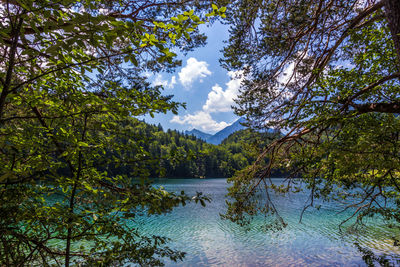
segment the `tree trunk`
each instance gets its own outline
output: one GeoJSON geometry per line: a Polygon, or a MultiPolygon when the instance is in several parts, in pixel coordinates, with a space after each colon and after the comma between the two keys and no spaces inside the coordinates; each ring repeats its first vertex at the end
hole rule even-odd
{"type": "Polygon", "coordinates": [[[389,28],[391,32],[392,38],[394,42],[394,45],[398,60],[398,66],[400,70],[400,0],[385,0],[385,13],[389,28]]]}
{"type": "Polygon", "coordinates": [[[3,83],[2,90],[0,96],[0,118],[2,117],[6,99],[7,95],[8,95],[12,80],[12,77],[14,73],[15,58],[17,53],[17,47],[20,33],[23,21],[23,17],[20,17],[17,25],[15,29],[12,25],[12,23],[10,20],[10,25],[13,29],[12,30],[13,38],[10,50],[9,57],[9,62],[6,74],[6,77],[3,83]]]}

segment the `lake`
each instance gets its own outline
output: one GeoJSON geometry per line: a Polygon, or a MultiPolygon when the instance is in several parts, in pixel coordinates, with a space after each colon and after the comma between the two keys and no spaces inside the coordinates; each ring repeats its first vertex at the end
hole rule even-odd
{"type": "MultiPolygon", "coordinates": [[[[183,262],[174,263],[166,260],[166,266],[367,266],[362,259],[362,255],[354,244],[355,242],[379,255],[388,254],[393,262],[400,260],[400,251],[398,247],[394,247],[390,238],[399,234],[388,228],[383,226],[379,219],[371,219],[368,223],[368,229],[339,231],[339,224],[351,215],[352,211],[337,214],[343,208],[336,203],[322,203],[320,210],[312,209],[305,212],[302,223],[299,223],[299,217],[302,209],[308,197],[307,192],[298,193],[287,196],[273,196],[274,202],[283,217],[288,224],[286,228],[274,231],[265,227],[271,219],[262,215],[258,216],[249,226],[243,227],[226,220],[221,220],[219,214],[225,212],[225,203],[228,184],[225,179],[157,179],[153,185],[158,186],[163,186],[166,190],[179,192],[183,190],[188,194],[193,194],[198,190],[212,197],[212,201],[204,208],[199,204],[190,204],[183,207],[179,207],[169,214],[156,216],[142,217],[137,220],[138,229],[143,233],[160,235],[171,238],[169,246],[187,253],[183,262]]],[[[280,179],[275,180],[279,183],[283,181],[280,179]]]]}

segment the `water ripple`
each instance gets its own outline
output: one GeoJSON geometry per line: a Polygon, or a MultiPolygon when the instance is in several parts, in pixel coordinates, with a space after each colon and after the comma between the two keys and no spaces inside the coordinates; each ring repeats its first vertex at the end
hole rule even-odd
{"type": "Polygon", "coordinates": [[[301,210],[307,199],[307,193],[292,195],[287,198],[276,196],[274,200],[288,226],[280,231],[271,231],[265,227],[271,220],[262,216],[258,217],[247,227],[242,227],[229,221],[221,220],[219,214],[225,211],[225,197],[227,185],[223,179],[203,180],[187,179],[183,180],[170,180],[159,182],[168,190],[177,191],[184,190],[189,194],[201,191],[210,194],[213,200],[206,208],[202,208],[198,205],[190,204],[184,207],[179,207],[169,214],[159,216],[141,217],[136,220],[137,226],[142,233],[163,235],[172,239],[171,247],[187,252],[184,262],[177,263],[166,261],[166,266],[335,266],[365,266],[360,253],[354,245],[356,242],[365,247],[379,253],[392,255],[394,259],[399,259],[400,251],[398,247],[394,247],[390,237],[399,236],[398,232],[381,226],[380,222],[372,220],[370,228],[359,231],[339,231],[339,225],[350,213],[337,213],[342,207],[329,203],[324,203],[320,210],[310,209],[305,212],[302,223],[298,223],[301,210]]]}

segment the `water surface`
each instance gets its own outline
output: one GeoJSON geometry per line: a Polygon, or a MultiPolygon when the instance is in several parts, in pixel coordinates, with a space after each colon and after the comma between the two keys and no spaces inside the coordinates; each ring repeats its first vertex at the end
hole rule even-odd
{"type": "Polygon", "coordinates": [[[161,235],[172,239],[169,246],[187,253],[184,261],[177,263],[166,261],[166,266],[365,266],[362,256],[354,244],[356,242],[378,254],[390,255],[393,262],[400,259],[400,250],[394,246],[390,238],[399,234],[385,227],[379,219],[372,219],[368,222],[371,227],[356,231],[350,229],[340,232],[338,224],[351,215],[351,211],[337,214],[343,208],[336,203],[322,203],[320,210],[312,209],[307,211],[304,215],[302,223],[298,222],[301,211],[308,197],[307,192],[294,194],[285,197],[273,196],[274,202],[288,226],[280,231],[273,231],[265,227],[270,221],[269,217],[259,216],[246,228],[226,220],[221,220],[219,214],[225,212],[227,187],[226,179],[163,179],[155,181],[155,186],[163,186],[166,190],[179,192],[183,190],[188,194],[193,194],[197,191],[203,192],[212,197],[212,202],[207,204],[205,208],[198,204],[190,204],[183,207],[179,207],[169,214],[138,218],[137,223],[140,231],[149,234],[161,235]]]}

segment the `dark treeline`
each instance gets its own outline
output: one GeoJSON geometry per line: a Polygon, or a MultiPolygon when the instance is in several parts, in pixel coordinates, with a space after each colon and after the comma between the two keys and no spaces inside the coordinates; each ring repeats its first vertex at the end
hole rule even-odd
{"type": "MultiPolygon", "coordinates": [[[[198,177],[202,178],[209,177],[232,177],[236,171],[240,170],[253,163],[261,149],[267,144],[277,137],[277,133],[260,133],[249,130],[249,129],[238,131],[232,134],[219,145],[213,145],[206,142],[193,136],[186,135],[178,131],[172,130],[164,131],[161,125],[156,126],[142,122],[135,126],[137,136],[145,140],[142,145],[143,149],[142,153],[146,154],[148,159],[145,163],[148,171],[145,175],[152,177],[198,177]]],[[[109,169],[116,174],[128,174],[135,170],[129,166],[123,169],[115,167],[109,169]]],[[[281,175],[277,170],[275,176],[281,175]]]]}

